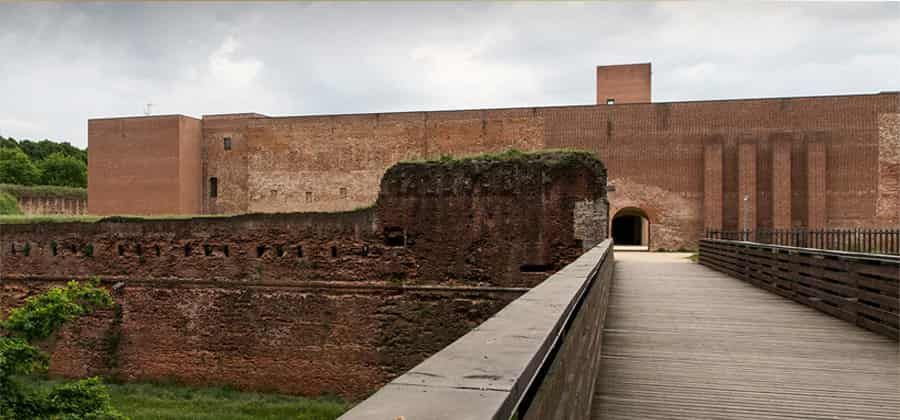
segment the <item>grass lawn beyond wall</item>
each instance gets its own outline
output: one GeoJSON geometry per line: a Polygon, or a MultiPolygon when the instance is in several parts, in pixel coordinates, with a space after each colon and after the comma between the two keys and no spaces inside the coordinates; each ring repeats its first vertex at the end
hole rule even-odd
{"type": "MultiPolygon", "coordinates": [[[[314,399],[285,395],[242,392],[227,388],[198,388],[169,384],[129,383],[131,384],[107,384],[112,401],[112,406],[133,420],[170,419],[221,420],[280,419],[305,420],[330,420],[335,419],[350,408],[350,404],[339,399],[329,397],[314,399]]],[[[43,387],[64,381],[56,379],[37,379],[29,378],[24,380],[43,387]]]]}

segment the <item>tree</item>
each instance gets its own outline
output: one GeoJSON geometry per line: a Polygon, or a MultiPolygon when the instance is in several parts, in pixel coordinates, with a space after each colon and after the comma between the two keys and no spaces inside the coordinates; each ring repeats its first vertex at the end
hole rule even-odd
{"type": "Polygon", "coordinates": [[[60,152],[54,152],[38,163],[41,174],[41,183],[44,185],[53,185],[75,187],[86,187],[87,181],[87,168],[85,163],[73,157],[64,154],[60,152]]]}
{"type": "Polygon", "coordinates": [[[98,286],[96,280],[81,285],[73,280],[64,287],[58,287],[40,295],[28,298],[24,306],[11,310],[7,318],[0,322],[0,419],[40,418],[47,419],[87,419],[108,420],[126,418],[111,407],[109,393],[97,377],[56,386],[48,392],[34,389],[17,380],[16,375],[26,375],[46,371],[48,364],[48,356],[33,346],[33,342],[47,338],[61,327],[66,322],[89,313],[97,308],[110,306],[114,303],[108,292],[98,286]]]}
{"type": "Polygon", "coordinates": [[[87,162],[87,155],[86,151],[76,148],[67,142],[57,143],[45,139],[41,141],[22,140],[17,144],[34,163],[45,159],[55,153],[60,153],[72,157],[85,163],[87,162]]]}
{"type": "Polygon", "coordinates": [[[2,147],[0,150],[0,183],[6,183],[24,185],[32,185],[38,182],[40,178],[40,172],[35,166],[24,152],[19,147],[2,147]]]}

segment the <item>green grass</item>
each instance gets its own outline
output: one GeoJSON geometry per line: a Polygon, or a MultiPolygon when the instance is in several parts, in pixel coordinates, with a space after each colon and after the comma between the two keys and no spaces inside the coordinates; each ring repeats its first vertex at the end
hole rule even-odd
{"type": "Polygon", "coordinates": [[[9,184],[0,184],[0,192],[4,192],[16,197],[49,197],[62,198],[87,199],[87,189],[83,188],[66,187],[46,185],[29,186],[9,184]]]}
{"type": "Polygon", "coordinates": [[[6,192],[0,190],[0,215],[20,215],[21,211],[18,206],[17,199],[13,196],[6,192]]]}
{"type": "MultiPolygon", "coordinates": [[[[177,419],[214,420],[286,419],[299,420],[330,420],[335,419],[350,408],[350,404],[334,397],[326,397],[315,399],[284,395],[236,391],[232,389],[219,387],[197,388],[171,384],[133,383],[129,384],[108,384],[113,407],[133,420],[173,420],[177,419]]],[[[53,379],[30,379],[24,379],[40,387],[46,387],[63,381],[53,379]]]]}
{"type": "Polygon", "coordinates": [[[691,260],[692,262],[697,263],[699,260],[699,252],[693,252],[692,254],[687,257],[686,258],[691,260]]]}

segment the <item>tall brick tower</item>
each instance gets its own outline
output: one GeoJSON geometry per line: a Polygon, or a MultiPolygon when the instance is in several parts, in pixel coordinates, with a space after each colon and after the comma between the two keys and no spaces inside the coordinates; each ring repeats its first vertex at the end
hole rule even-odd
{"type": "Polygon", "coordinates": [[[651,63],[632,64],[601,66],[597,66],[597,104],[651,103],[651,63]]]}

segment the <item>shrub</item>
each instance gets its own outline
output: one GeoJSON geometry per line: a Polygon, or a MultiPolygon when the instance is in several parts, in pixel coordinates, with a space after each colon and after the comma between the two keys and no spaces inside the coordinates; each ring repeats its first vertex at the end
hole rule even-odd
{"type": "Polygon", "coordinates": [[[72,281],[64,287],[58,287],[42,294],[27,299],[24,306],[11,310],[6,319],[0,322],[0,403],[0,419],[35,418],[58,419],[120,419],[125,418],[111,407],[109,395],[99,379],[91,378],[57,386],[45,392],[33,388],[16,379],[15,375],[25,375],[46,371],[48,364],[48,356],[33,346],[33,342],[47,338],[61,327],[66,322],[88,313],[99,307],[110,307],[113,302],[108,292],[98,286],[98,282],[94,280],[85,284],[72,281]]]}
{"type": "Polygon", "coordinates": [[[17,199],[13,196],[3,191],[0,191],[0,215],[18,215],[22,214],[22,213],[18,206],[17,199]]]}

